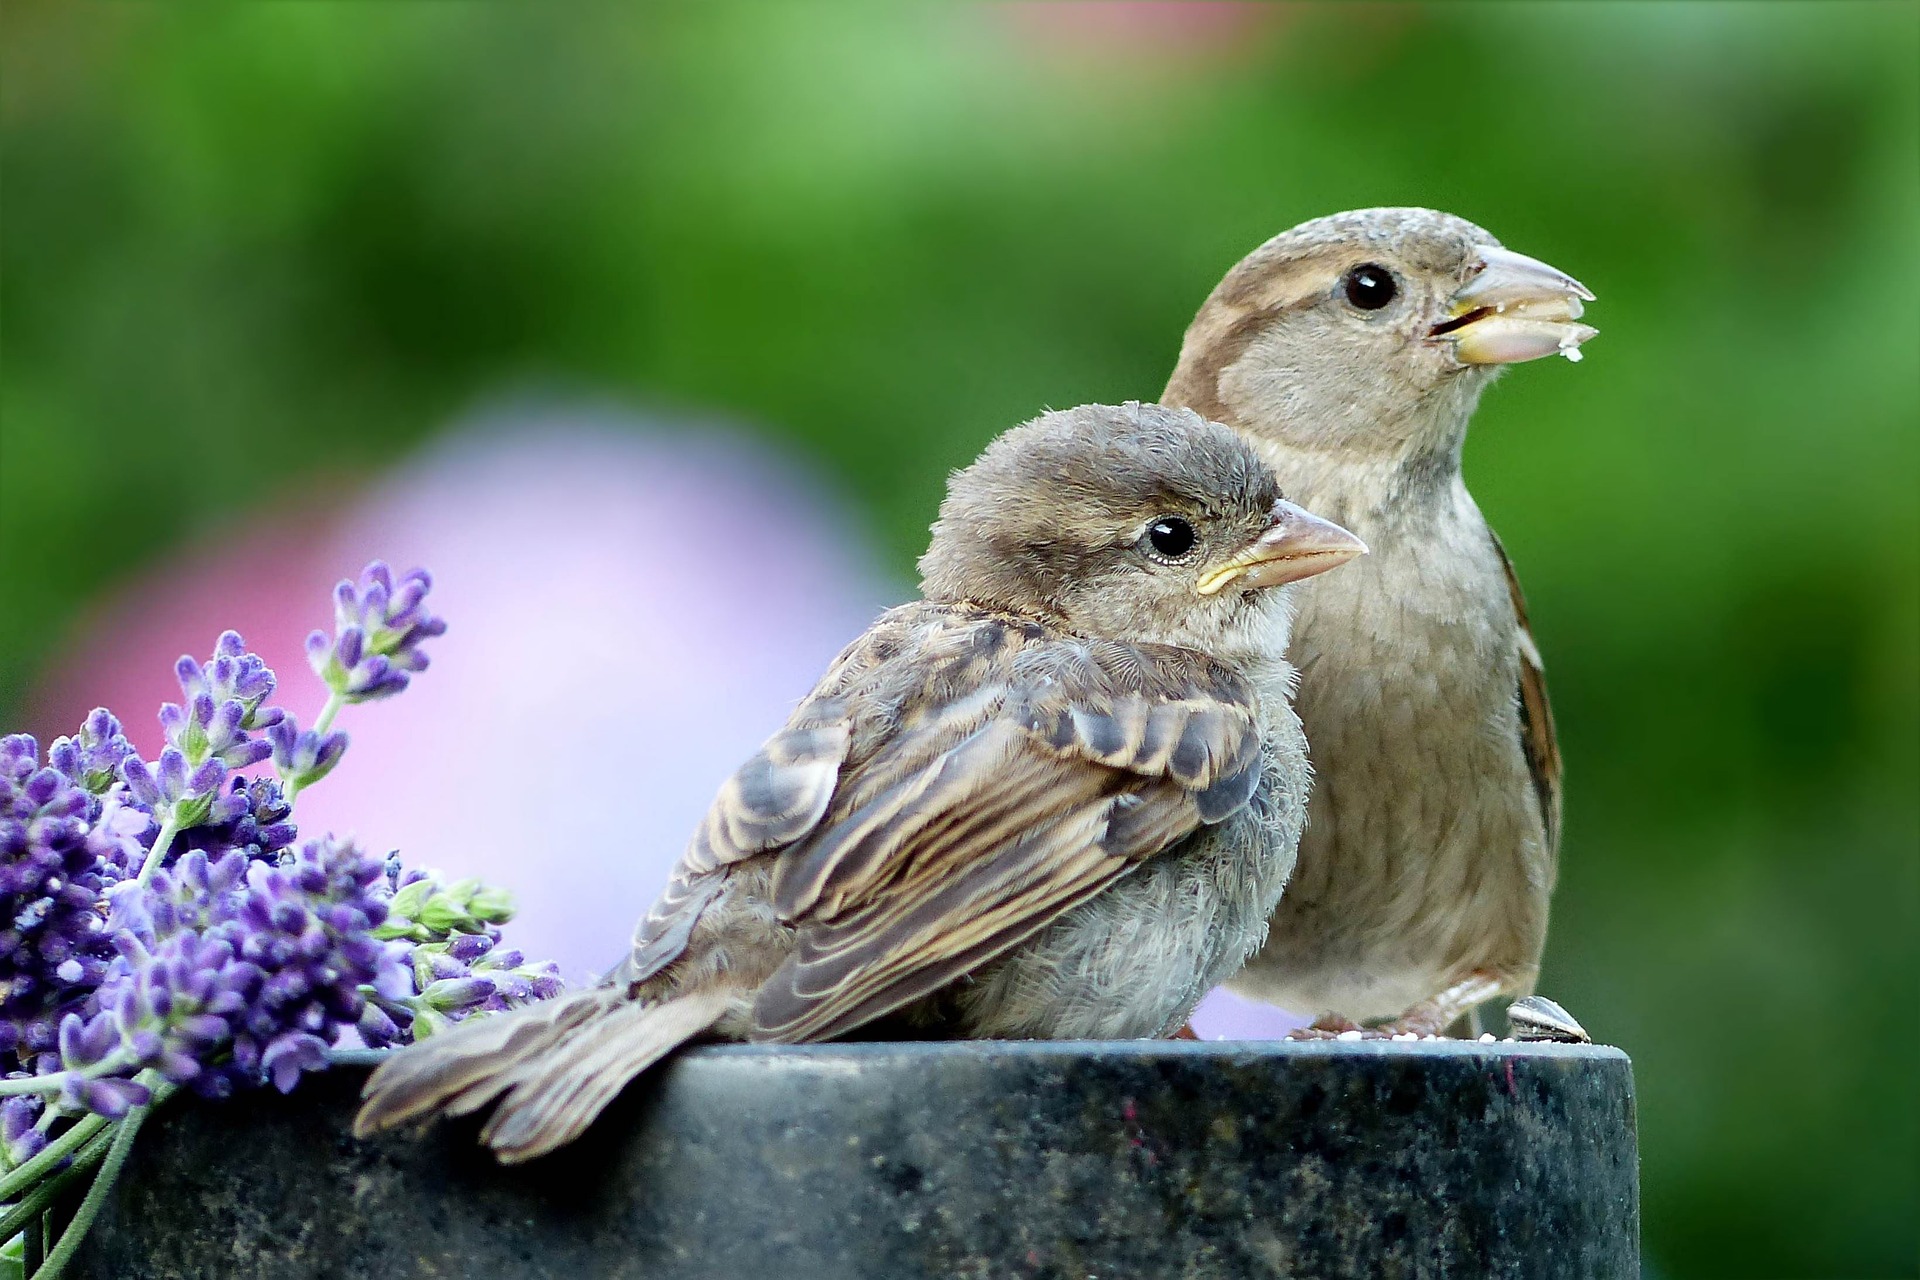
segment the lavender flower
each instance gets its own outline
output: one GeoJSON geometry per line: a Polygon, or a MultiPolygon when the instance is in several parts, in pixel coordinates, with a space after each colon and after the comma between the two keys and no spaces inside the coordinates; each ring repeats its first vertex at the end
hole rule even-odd
{"type": "Polygon", "coordinates": [[[300,1072],[324,1064],[324,1050],[334,1042],[341,1027],[358,1022],[364,1001],[363,988],[396,995],[406,990],[404,950],[375,937],[389,909],[377,890],[383,866],[348,843],[308,842],[288,864],[271,868],[257,862],[248,871],[248,894],[241,916],[240,957],[260,967],[265,979],[236,1031],[237,1044],[251,1039],[260,1049],[262,1064],[282,1091],[289,1090],[300,1072]]]}
{"type": "MultiPolygon", "coordinates": [[[[183,850],[203,850],[215,854],[227,850],[239,851],[251,860],[271,860],[296,840],[297,828],[289,821],[291,806],[286,800],[280,782],[268,777],[236,778],[230,780],[230,793],[244,800],[245,809],[229,821],[198,826],[184,832],[180,842],[183,850]]],[[[269,733],[276,733],[281,726],[277,725],[269,733]]]]}
{"type": "MultiPolygon", "coordinates": [[[[163,840],[170,841],[173,832],[201,825],[233,823],[247,811],[246,798],[227,788],[229,772],[261,762],[271,754],[271,744],[251,734],[279,726],[286,713],[263,702],[275,689],[275,675],[257,655],[247,651],[239,634],[230,630],[219,636],[213,655],[204,667],[186,654],[175,664],[184,702],[163,704],[159,718],[169,744],[152,767],[135,754],[122,759],[119,772],[133,798],[160,820],[163,840]]],[[[169,850],[162,844],[153,854],[156,864],[169,850]]]]}
{"type": "MultiPolygon", "coordinates": [[[[443,634],[447,624],[424,609],[424,599],[431,587],[431,577],[422,569],[414,569],[396,583],[386,563],[376,561],[368,565],[357,583],[342,580],[335,589],[335,633],[332,637],[315,630],[306,641],[310,664],[340,702],[355,703],[389,696],[407,687],[412,673],[427,669],[428,659],[419,646],[423,640],[443,634]]],[[[320,728],[327,727],[324,714],[320,728]]]]}
{"type": "Polygon", "coordinates": [[[208,759],[191,768],[184,754],[174,747],[165,748],[153,768],[137,756],[130,756],[122,763],[122,776],[133,799],[179,830],[208,822],[217,823],[235,820],[245,808],[243,799],[221,793],[229,772],[221,759],[208,759]]]}
{"type": "Polygon", "coordinates": [[[0,1101],[0,1160],[8,1167],[15,1167],[36,1155],[45,1147],[47,1140],[44,1133],[36,1127],[45,1104],[38,1097],[16,1096],[0,1101]]]}
{"type": "Polygon", "coordinates": [[[120,778],[120,765],[136,752],[124,734],[120,722],[105,708],[95,708],[76,735],[56,739],[49,749],[49,761],[83,789],[96,796],[104,795],[120,778]]]}
{"type": "Polygon", "coordinates": [[[397,858],[388,858],[388,880],[392,897],[389,917],[376,936],[411,940],[410,990],[398,998],[386,993],[371,993],[358,1030],[370,1048],[427,1037],[472,1014],[502,1011],[558,994],[564,984],[552,962],[528,964],[519,951],[500,949],[498,923],[510,917],[511,910],[503,895],[469,879],[446,887],[432,874],[418,871],[401,875],[397,858]]]}
{"type": "Polygon", "coordinates": [[[203,697],[221,707],[236,702],[242,707],[241,728],[261,731],[277,724],[284,714],[280,709],[263,705],[276,688],[276,677],[262,659],[248,650],[237,632],[228,629],[217,639],[214,655],[204,669],[189,656],[182,656],[175,667],[187,703],[191,703],[203,697]]]}
{"type": "Polygon", "coordinates": [[[298,789],[306,787],[326,776],[345,752],[349,741],[345,733],[300,729],[297,720],[290,714],[268,731],[275,770],[288,786],[298,789]]]}
{"type": "Polygon", "coordinates": [[[319,1069],[342,1028],[360,1022],[368,991],[399,997],[410,993],[401,946],[372,937],[387,915],[381,864],[346,843],[314,840],[273,866],[234,849],[215,859],[195,850],[145,885],[131,883],[114,892],[112,922],[120,955],[100,987],[93,1016],[69,1015],[61,1027],[62,1107],[113,1117],[142,1102],[132,1075],[148,1071],[211,1096],[223,1095],[265,1073],[285,1092],[303,1071],[319,1069]]]}
{"type": "MultiPolygon", "coordinates": [[[[558,973],[497,945],[510,908],[505,896],[471,879],[448,885],[328,838],[295,848],[294,799],[338,764],[348,740],[330,726],[342,706],[393,694],[428,663],[419,645],[446,627],[423,608],[430,579],[418,570],[397,582],[380,562],[336,591],[336,636],[313,636],[308,651],[331,692],[311,730],[270,704],[276,676],[234,631],[223,633],[205,665],[183,656],[176,667],[183,699],[160,710],[167,743],[153,763],[140,758],[109,711],[96,708],[76,735],[55,740],[44,767],[32,737],[0,738],[0,1071],[0,1136],[0,1201],[15,1202],[108,1127],[137,1124],[144,1109],[181,1086],[214,1097],[268,1080],[284,1091],[327,1062],[327,1051],[350,1026],[376,1047],[430,1034],[456,1020],[556,994],[558,973]],[[272,756],[277,778],[238,774],[272,756]]],[[[70,1254],[99,1199],[88,1195],[54,1253],[70,1254]]]]}
{"type": "Polygon", "coordinates": [[[89,825],[88,814],[101,808],[100,802],[59,769],[39,766],[36,741],[25,734],[0,739],[0,1052],[12,1051],[24,1058],[52,1050],[60,1016],[99,982],[113,951],[95,907],[106,884],[118,875],[114,832],[89,825]]]}

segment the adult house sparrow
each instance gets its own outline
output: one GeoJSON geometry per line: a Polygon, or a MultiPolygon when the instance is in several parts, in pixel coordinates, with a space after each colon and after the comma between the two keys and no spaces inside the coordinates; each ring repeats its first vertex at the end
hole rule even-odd
{"type": "Polygon", "coordinates": [[[922,1036],[1115,1038],[1166,1035],[1257,946],[1292,865],[1309,782],[1303,735],[1288,701],[1294,674],[1283,656],[1291,584],[1364,552],[1354,535],[1287,502],[1258,454],[1232,432],[1186,411],[1132,404],[1054,412],[1005,434],[952,481],[921,568],[923,599],[889,611],[842,653],[782,729],[725,784],[617,969],[599,986],[510,1014],[473,1021],[398,1053],[371,1076],[355,1131],[363,1135],[433,1112],[465,1114],[497,1101],[481,1137],[507,1162],[539,1156],[575,1138],[628,1081],[689,1038],[801,1043],[885,1028],[922,1036]]]}
{"type": "Polygon", "coordinates": [[[1301,591],[1289,650],[1302,675],[1297,703],[1311,746],[1316,778],[1295,872],[1263,948],[1229,987],[1252,997],[1323,1017],[1315,1027],[1330,1032],[1385,1019],[1378,1031],[1438,1033],[1489,998],[1530,993],[1538,971],[1556,866],[1562,772],[1540,662],[1511,563],[1461,480],[1461,445],[1480,394],[1506,364],[1557,353],[1574,360],[1595,330],[1577,322],[1591,293],[1563,272],[1503,248],[1489,232],[1444,212],[1385,207],[1317,218],[1269,240],[1233,267],[1197,312],[1162,400],[1237,428],[1273,467],[1290,496],[1361,534],[1373,552],[1364,565],[1301,591]]]}

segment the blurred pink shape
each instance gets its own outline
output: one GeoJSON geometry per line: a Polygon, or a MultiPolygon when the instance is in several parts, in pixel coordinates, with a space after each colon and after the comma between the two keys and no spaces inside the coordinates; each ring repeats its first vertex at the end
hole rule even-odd
{"type": "MultiPolygon", "coordinates": [[[[893,597],[844,512],[794,464],[744,436],[677,425],[669,432],[609,412],[506,411],[451,435],[365,495],[338,508],[267,512],[127,588],[93,612],[69,658],[37,692],[30,722],[44,743],[101,703],[115,709],[150,759],[162,741],[153,709],[178,695],[171,664],[183,652],[205,657],[221,628],[235,627],[280,675],[279,701],[309,724],[325,698],[301,650],[308,630],[331,627],[330,586],[374,557],[434,572],[431,606],[451,627],[428,647],[433,664],[396,698],[347,708],[336,723],[353,741],[337,771],[299,797],[302,834],[357,833],[377,853],[397,848],[408,865],[482,877],[513,891],[520,908],[507,937],[531,958],[555,958],[572,981],[612,966],[723,779],[776,729],[838,651],[893,597]]],[[[1278,1036],[1304,1020],[1215,991],[1194,1016],[1204,1039],[1278,1036]]]]}
{"type": "Polygon", "coordinates": [[[1221,988],[1216,988],[1204,998],[1191,1017],[1190,1025],[1197,1037],[1202,1040],[1277,1039],[1310,1023],[1313,1019],[1272,1006],[1252,1001],[1221,988]]]}
{"type": "Polygon", "coordinates": [[[398,848],[407,864],[484,877],[513,891],[521,909],[508,937],[531,957],[554,957],[573,980],[611,965],[724,778],[778,727],[837,652],[895,595],[875,571],[851,520],[797,466],[744,436],[712,431],[651,432],[631,420],[574,411],[502,414],[450,437],[376,488],[309,545],[312,523],[266,517],[137,585],[99,611],[72,661],[49,680],[32,719],[44,737],[69,730],[98,701],[120,712],[149,756],[160,743],[152,708],[179,695],[170,668],[182,651],[205,656],[223,625],[238,628],[280,675],[280,701],[309,723],[325,697],[300,648],[309,629],[331,626],[329,588],[373,557],[435,573],[431,607],[451,623],[448,634],[428,646],[433,665],[396,698],[347,708],[336,723],[353,741],[339,769],[301,796],[297,818],[304,834],[356,832],[375,851],[398,848]]]}

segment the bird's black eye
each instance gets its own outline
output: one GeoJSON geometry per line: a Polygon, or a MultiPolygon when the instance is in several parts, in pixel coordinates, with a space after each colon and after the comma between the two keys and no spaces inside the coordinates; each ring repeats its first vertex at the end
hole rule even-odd
{"type": "Polygon", "coordinates": [[[1344,288],[1347,299],[1356,308],[1369,311],[1381,309],[1393,301],[1398,291],[1395,278],[1389,270],[1375,263],[1367,263],[1351,268],[1344,278],[1344,288]]]}
{"type": "Polygon", "coordinates": [[[1177,517],[1163,517],[1155,521],[1148,527],[1146,535],[1151,546],[1156,553],[1169,559],[1177,559],[1187,554],[1195,545],[1196,535],[1191,525],[1187,520],[1177,517]]]}

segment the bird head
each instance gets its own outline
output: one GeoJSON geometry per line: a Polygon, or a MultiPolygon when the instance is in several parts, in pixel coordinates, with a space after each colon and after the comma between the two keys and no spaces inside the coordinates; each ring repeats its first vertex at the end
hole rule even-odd
{"type": "Polygon", "coordinates": [[[1278,605],[1284,594],[1272,590],[1332,568],[1366,551],[1359,537],[1284,500],[1272,471],[1237,433],[1188,411],[1131,402],[1119,407],[1091,405],[1044,415],[997,438],[973,465],[953,475],[920,570],[927,599],[974,604],[1049,619],[1088,635],[1183,645],[1218,652],[1248,629],[1252,613],[1278,605]]]}
{"type": "Polygon", "coordinates": [[[1558,353],[1577,361],[1581,345],[1598,332],[1578,320],[1593,295],[1575,279],[1544,263],[1506,249],[1489,232],[1453,215],[1420,208],[1381,208],[1343,213],[1310,221],[1270,239],[1235,266],[1209,296],[1187,332],[1180,360],[1163,398],[1290,448],[1396,455],[1457,448],[1480,392],[1505,365],[1558,353]]]}

